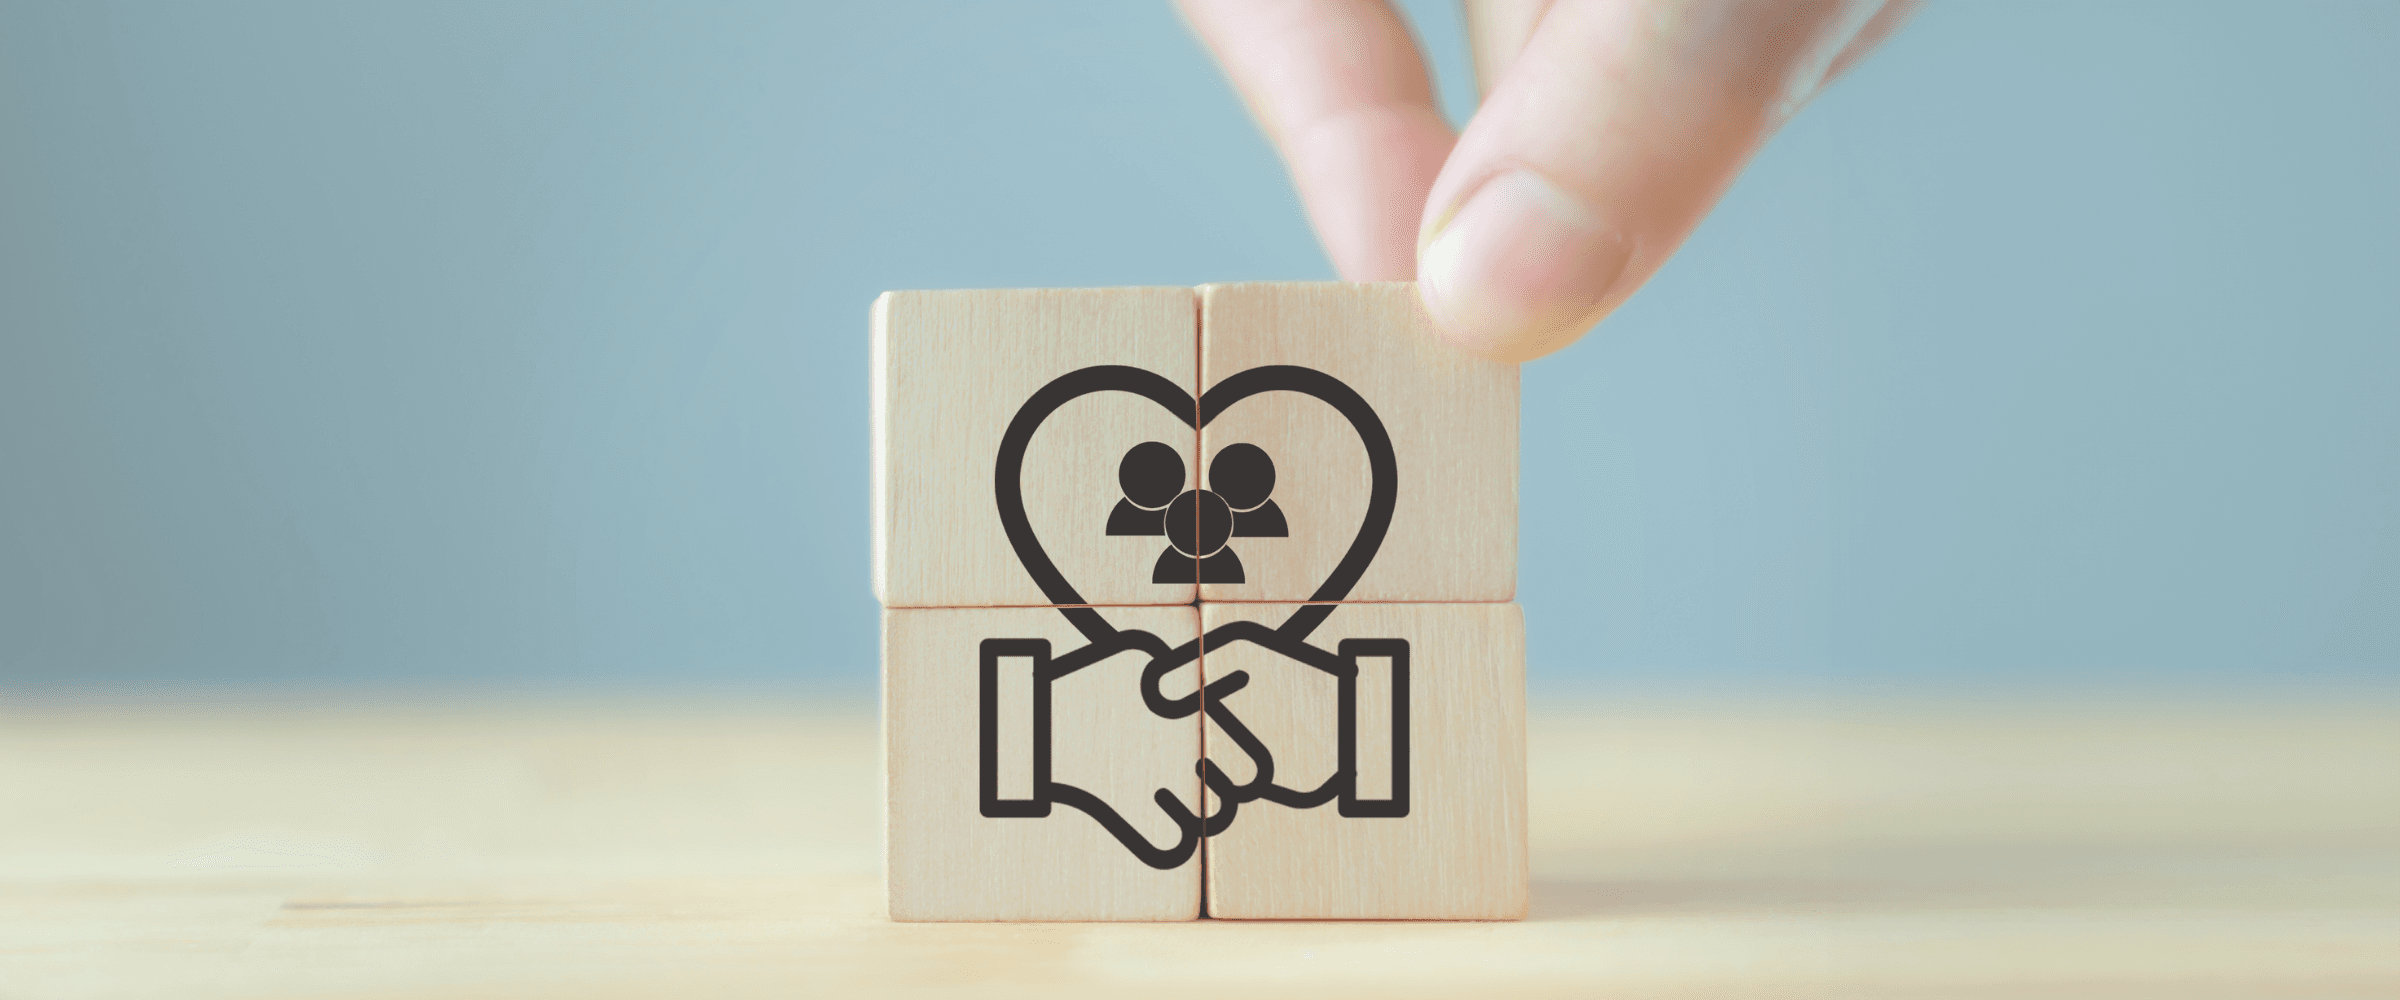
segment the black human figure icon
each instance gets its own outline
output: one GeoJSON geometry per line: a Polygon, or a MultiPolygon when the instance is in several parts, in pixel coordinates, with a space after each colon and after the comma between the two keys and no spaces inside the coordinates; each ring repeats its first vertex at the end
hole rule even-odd
{"type": "Polygon", "coordinates": [[[1236,443],[1221,450],[1209,466],[1209,487],[1224,500],[1232,512],[1232,537],[1288,537],[1288,526],[1282,511],[1270,497],[1276,481],[1276,473],[1272,460],[1263,449],[1249,443],[1236,443]]]}
{"type": "Polygon", "coordinates": [[[1171,446],[1153,441],[1136,445],[1127,452],[1121,461],[1117,476],[1125,497],[1114,508],[1108,520],[1106,534],[1112,536],[1164,535],[1164,513],[1181,491],[1185,470],[1182,458],[1171,446]]]}
{"type": "Polygon", "coordinates": [[[1179,491],[1186,471],[1180,455],[1161,442],[1144,442],[1129,450],[1119,464],[1119,483],[1125,495],[1111,512],[1105,533],[1114,536],[1164,535],[1170,544],[1154,565],[1152,583],[1246,583],[1243,565],[1228,543],[1232,537],[1288,537],[1288,524],[1270,497],[1276,476],[1271,458],[1254,444],[1238,443],[1221,450],[1209,468],[1209,489],[1179,491]]]}

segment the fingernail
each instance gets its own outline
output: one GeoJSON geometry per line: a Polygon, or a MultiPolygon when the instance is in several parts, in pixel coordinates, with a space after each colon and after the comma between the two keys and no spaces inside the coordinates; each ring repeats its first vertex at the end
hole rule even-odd
{"type": "Polygon", "coordinates": [[[1777,125],[1787,121],[1822,89],[1835,62],[1888,5],[1880,0],[1850,0],[1839,7],[1817,35],[1793,62],[1783,86],[1783,92],[1769,113],[1777,125]]]}
{"type": "Polygon", "coordinates": [[[1515,170],[1489,179],[1433,230],[1419,255],[1419,293],[1444,336],[1461,348],[1496,360],[1519,361],[1549,353],[1578,337],[1625,272],[1631,256],[1631,243],[1580,200],[1532,170],[1515,170]]]}

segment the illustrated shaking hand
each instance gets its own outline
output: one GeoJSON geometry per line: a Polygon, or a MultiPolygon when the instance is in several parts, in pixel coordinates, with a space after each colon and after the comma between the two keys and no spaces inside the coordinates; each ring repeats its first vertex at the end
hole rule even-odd
{"type": "Polygon", "coordinates": [[[988,817],[1048,817],[1059,805],[1087,814],[1130,852],[1152,868],[1174,869],[1192,858],[1202,835],[1200,781],[1195,772],[1192,720],[1198,705],[1196,647],[1171,649],[1149,632],[1125,629],[1100,642],[1055,654],[1045,639],[988,639],[981,642],[981,813],[988,817]]]}
{"type": "Polygon", "coordinates": [[[1341,816],[1395,817],[1408,815],[1409,644],[1403,639],[1343,639],[1330,651],[1258,621],[1234,621],[1209,630],[1204,640],[1210,666],[1204,775],[1212,800],[1205,831],[1214,835],[1233,825],[1244,804],[1262,801],[1287,808],[1308,809],[1337,802],[1341,816]]]}

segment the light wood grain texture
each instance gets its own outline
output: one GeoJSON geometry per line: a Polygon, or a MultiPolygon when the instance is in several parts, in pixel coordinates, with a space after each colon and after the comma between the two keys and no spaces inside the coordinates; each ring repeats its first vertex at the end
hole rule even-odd
{"type": "MultiPolygon", "coordinates": [[[[1388,530],[1371,563],[1343,600],[1429,602],[1512,600],[1515,590],[1519,387],[1517,367],[1480,361],[1437,342],[1408,284],[1264,283],[1201,286],[1201,380],[1210,391],[1253,368],[1288,365],[1324,372],[1364,399],[1392,443],[1396,491],[1388,530]]],[[[1272,459],[1276,476],[1270,497],[1289,528],[1287,537],[1235,537],[1229,544],[1245,570],[1243,584],[1202,583],[1201,596],[1206,601],[1310,601],[1349,551],[1370,509],[1370,450],[1337,406],[1301,392],[1278,390],[1236,401],[1202,424],[1200,452],[1211,465],[1234,444],[1256,445],[1272,459]]]]}
{"type": "Polygon", "coordinates": [[[660,691],[610,700],[302,698],[270,694],[68,702],[0,699],[0,994],[10,1000],[750,997],[927,995],[1066,998],[1307,997],[2392,997],[2400,991],[2400,707],[2390,696],[2203,702],[2096,693],[1852,703],[1562,698],[1554,685],[1528,718],[1534,887],[1524,923],[1199,922],[1166,924],[906,924],[887,920],[878,853],[877,728],[872,704],[767,697],[702,701],[660,691]]]}
{"type": "MultiPolygon", "coordinates": [[[[1362,604],[1337,606],[1305,639],[1310,647],[1342,655],[1342,666],[1356,670],[1354,767],[1357,807],[1340,800],[1295,809],[1263,798],[1240,805],[1229,829],[1207,840],[1208,910],[1214,918],[1519,920],[1527,910],[1527,846],[1522,614],[1515,604],[1476,604],[1362,604]],[[1395,763],[1392,692],[1405,692],[1405,754],[1395,763]],[[1403,791],[1405,816],[1372,815],[1392,810],[1403,791]],[[1405,684],[1391,682],[1399,659],[1404,659],[1405,684]]],[[[1202,663],[1210,684],[1241,670],[1250,684],[1224,698],[1222,707],[1271,754],[1274,783],[1305,794],[1337,778],[1340,684],[1333,675],[1263,643],[1210,641],[1202,663]]],[[[1202,606],[1203,627],[1213,639],[1230,622],[1256,622],[1279,628],[1300,605],[1208,604],[1202,606]]],[[[1237,785],[1254,782],[1259,769],[1213,714],[1205,734],[1208,757],[1237,785]]]]}
{"type": "MultiPolygon", "coordinates": [[[[1018,640],[997,660],[996,796],[1011,803],[1041,798],[1034,765],[1041,748],[1031,724],[1036,684],[1029,659],[1065,657],[1088,643],[1060,611],[1039,608],[889,609],[883,615],[889,913],[897,921],[1191,920],[1201,909],[1197,859],[1164,870],[1144,863],[1087,812],[1054,802],[1039,816],[987,816],[983,809],[981,703],[986,640],[1018,640]]],[[[1153,798],[1163,788],[1195,815],[1203,805],[1194,766],[1201,749],[1197,718],[1162,719],[1145,708],[1138,682],[1150,655],[1125,651],[1049,681],[1048,778],[1096,796],[1152,845],[1165,849],[1191,837],[1153,798]]],[[[1147,631],[1173,648],[1197,637],[1197,612],[1191,607],[1103,608],[1104,619],[1118,629],[1147,631]]],[[[1169,695],[1192,692],[1199,668],[1190,664],[1168,679],[1169,695]]]]}
{"type": "Polygon", "coordinates": [[[1007,427],[1036,392],[1062,375],[1096,365],[1128,366],[1153,373],[1188,397],[1196,384],[1197,318],[1194,294],[1186,288],[889,292],[872,307],[873,544],[876,594],[886,606],[1027,606],[1053,603],[1188,604],[1195,598],[1192,583],[1151,583],[1165,538],[1106,534],[1113,508],[1122,498],[1118,467],[1131,447],[1154,440],[1175,450],[1187,485],[1197,482],[1189,404],[1179,414],[1146,397],[1118,390],[1092,392],[1067,402],[1042,422],[1026,444],[1019,483],[1031,531],[1082,600],[1052,602],[1023,567],[1004,530],[995,495],[995,466],[1007,427]]]}

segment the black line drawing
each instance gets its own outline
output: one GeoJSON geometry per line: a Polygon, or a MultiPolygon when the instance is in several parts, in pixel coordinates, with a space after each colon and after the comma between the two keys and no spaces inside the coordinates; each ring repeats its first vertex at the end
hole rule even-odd
{"type": "MultiPolygon", "coordinates": [[[[1004,432],[995,467],[995,497],[1003,529],[1030,577],[1089,644],[1053,657],[1048,640],[984,639],[980,652],[980,812],[994,818],[1048,816],[1054,803],[1087,813],[1146,865],[1165,870],[1188,862],[1202,838],[1229,829],[1243,803],[1262,800],[1293,808],[1312,808],[1334,801],[1344,817],[1399,817],[1408,815],[1408,643],[1401,639],[1345,639],[1331,652],[1306,642],[1337,602],[1358,582],[1387,534],[1397,495],[1396,459],[1388,432],[1363,397],[1331,375],[1309,368],[1277,365],[1254,368],[1229,376],[1194,400],[1183,388],[1151,371],[1125,366],[1092,366],[1059,376],[1029,397],[1004,432]],[[1148,631],[1115,629],[1085,602],[1042,548],[1025,513],[1022,492],[1023,458],[1036,429],[1068,401],[1104,390],[1128,392],[1150,399],[1196,430],[1244,399],[1270,392],[1299,392],[1331,405],[1347,419],[1366,448],[1370,470],[1368,506],[1352,545],[1304,605],[1274,628],[1255,622],[1228,623],[1176,648],[1148,631]],[[1203,711],[1257,766],[1250,781],[1236,784],[1210,760],[1197,761],[1196,770],[1216,800],[1217,810],[1203,820],[1164,787],[1153,798],[1180,831],[1177,843],[1163,848],[1146,840],[1113,806],[1088,791],[1050,779],[1050,683],[1128,650],[1150,654],[1138,684],[1144,705],[1159,718],[1182,719],[1203,711]],[[1220,648],[1246,641],[1331,675],[1339,681],[1337,771],[1316,789],[1298,790],[1275,783],[1273,756],[1224,701],[1250,683],[1248,673],[1236,670],[1181,698],[1168,699],[1159,687],[1166,674],[1198,659],[1202,648],[1220,648]],[[998,798],[998,660],[1029,656],[1034,664],[1033,798],[998,798]],[[1379,801],[1356,798],[1358,659],[1387,658],[1392,662],[1392,795],[1379,801]]],[[[1164,443],[1148,442],[1130,449],[1118,467],[1122,499],[1106,524],[1108,535],[1166,535],[1171,545],[1153,572],[1153,582],[1194,582],[1192,575],[1170,580],[1170,555],[1201,582],[1241,582],[1241,571],[1227,544],[1232,537],[1288,537],[1289,525],[1271,499],[1275,470],[1264,450],[1248,444],[1227,445],[1209,466],[1209,490],[1179,491],[1186,472],[1180,455],[1164,443]],[[1228,570],[1210,569],[1222,557],[1228,570]]]]}
{"type": "Polygon", "coordinates": [[[1095,642],[1054,660],[1049,641],[1037,639],[985,639],[979,649],[979,813],[989,818],[1050,816],[1052,804],[1063,804],[1089,814],[1150,868],[1169,869],[1183,864],[1198,846],[1202,822],[1167,789],[1158,789],[1153,800],[1176,824],[1181,834],[1177,844],[1162,849],[1151,844],[1111,806],[1090,791],[1051,779],[1051,684],[1058,679],[1130,648],[1152,652],[1154,657],[1166,655],[1163,641],[1147,631],[1123,630],[1105,642],[1095,642]],[[1033,660],[1032,798],[1004,799],[999,796],[998,749],[999,660],[1016,656],[1033,660]]]}
{"type": "Polygon", "coordinates": [[[1345,639],[1338,646],[1339,654],[1350,670],[1343,678],[1339,696],[1339,772],[1353,778],[1345,782],[1338,805],[1339,814],[1346,817],[1405,817],[1409,811],[1409,700],[1408,695],[1409,643],[1400,639],[1345,639]],[[1357,758],[1359,733],[1358,660],[1378,657],[1390,660],[1392,696],[1389,711],[1391,722],[1389,771],[1392,791],[1385,799],[1374,800],[1358,798],[1354,780],[1360,765],[1357,758]]]}

